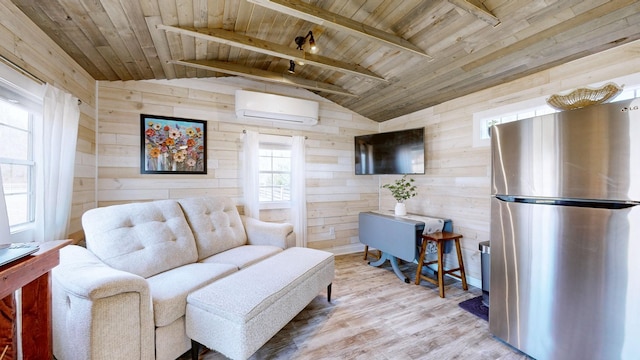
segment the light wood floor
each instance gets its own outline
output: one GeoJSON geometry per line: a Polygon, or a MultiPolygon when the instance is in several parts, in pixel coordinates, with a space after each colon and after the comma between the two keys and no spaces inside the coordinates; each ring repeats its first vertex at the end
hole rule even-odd
{"type": "MultiPolygon", "coordinates": [[[[466,292],[462,290],[460,282],[447,278],[446,299],[441,299],[435,286],[425,281],[419,286],[412,284],[415,276],[415,264],[402,263],[401,268],[412,280],[411,284],[406,284],[395,276],[389,265],[378,268],[367,265],[361,253],[337,256],[331,303],[326,302],[326,293],[322,293],[267,343],[253,355],[251,359],[394,359],[528,359],[530,358],[498,340],[489,333],[487,322],[462,309],[457,304],[463,301],[481,295],[481,289],[472,287],[466,292]]],[[[215,351],[205,349],[200,356],[200,360],[217,360],[226,358],[215,351]]],[[[189,359],[188,352],[179,359],[189,359]]]]}

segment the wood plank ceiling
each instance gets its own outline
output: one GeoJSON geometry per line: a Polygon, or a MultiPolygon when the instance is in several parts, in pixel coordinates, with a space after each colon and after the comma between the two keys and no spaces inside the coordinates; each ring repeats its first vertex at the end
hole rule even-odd
{"type": "Polygon", "coordinates": [[[97,80],[123,80],[166,79],[223,76],[241,76],[306,88],[372,120],[384,121],[542,70],[561,63],[605,50],[640,38],[640,2],[628,0],[360,0],[51,0],[45,1],[13,0],[15,4],[97,80]],[[308,40],[304,51],[296,50],[295,37],[307,35],[310,30],[320,50],[316,55],[308,52],[308,40]],[[305,66],[296,65],[294,74],[289,74],[290,60],[303,61],[305,66]]]}

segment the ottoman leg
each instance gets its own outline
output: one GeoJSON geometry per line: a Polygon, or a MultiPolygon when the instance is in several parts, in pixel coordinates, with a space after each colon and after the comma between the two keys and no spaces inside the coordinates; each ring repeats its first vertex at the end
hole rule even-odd
{"type": "Polygon", "coordinates": [[[191,348],[191,359],[194,360],[198,360],[199,357],[200,343],[194,340],[191,340],[192,347],[191,348]]]}
{"type": "Polygon", "coordinates": [[[328,302],[331,302],[331,297],[332,283],[330,283],[327,287],[327,298],[328,302]]]}

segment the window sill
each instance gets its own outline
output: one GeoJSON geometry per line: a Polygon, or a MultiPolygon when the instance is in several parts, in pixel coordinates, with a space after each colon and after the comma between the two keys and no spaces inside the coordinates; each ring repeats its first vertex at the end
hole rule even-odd
{"type": "Polygon", "coordinates": [[[31,223],[17,225],[11,227],[11,233],[10,237],[12,242],[29,242],[33,240],[35,228],[35,224],[31,223]]]}
{"type": "Polygon", "coordinates": [[[291,207],[291,203],[287,201],[282,201],[284,202],[261,202],[260,205],[260,210],[267,210],[286,209],[290,209],[291,207]]]}

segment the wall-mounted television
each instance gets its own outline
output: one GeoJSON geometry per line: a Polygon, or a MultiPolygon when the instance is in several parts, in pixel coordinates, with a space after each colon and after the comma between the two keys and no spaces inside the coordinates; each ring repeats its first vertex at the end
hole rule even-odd
{"type": "Polygon", "coordinates": [[[355,175],[392,174],[425,174],[425,155],[424,128],[417,128],[397,131],[356,136],[354,140],[355,144],[355,175]]]}

